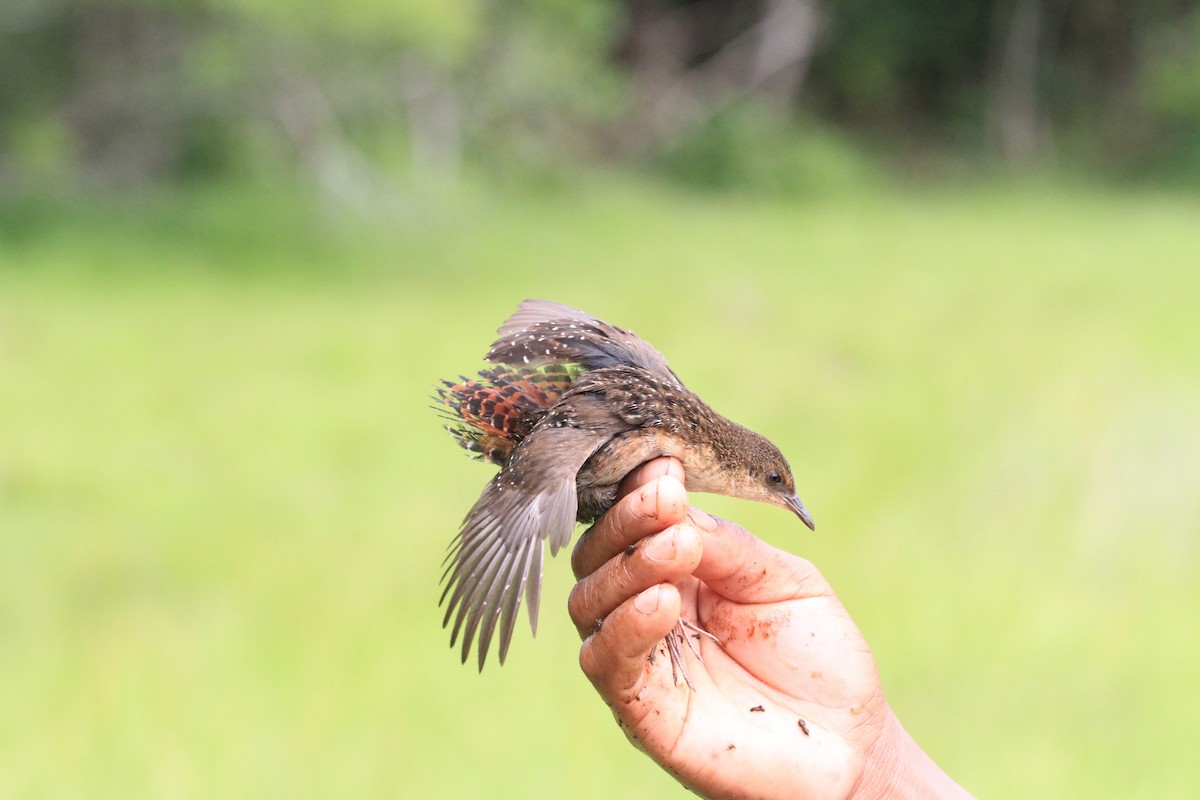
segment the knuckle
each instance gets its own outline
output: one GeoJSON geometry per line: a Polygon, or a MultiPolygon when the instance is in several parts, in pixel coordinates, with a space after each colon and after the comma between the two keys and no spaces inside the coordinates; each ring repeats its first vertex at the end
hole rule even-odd
{"type": "Polygon", "coordinates": [[[582,626],[585,620],[589,618],[588,610],[591,605],[589,588],[586,582],[580,582],[573,587],[568,596],[567,606],[569,615],[573,622],[578,626],[582,626]]]}
{"type": "Polygon", "coordinates": [[[604,673],[597,652],[598,643],[596,634],[585,639],[581,647],[579,657],[579,664],[582,672],[592,683],[597,683],[604,673]]]}
{"type": "Polygon", "coordinates": [[[611,562],[611,569],[610,580],[614,588],[623,594],[639,585],[639,575],[646,570],[640,568],[644,566],[644,558],[640,552],[636,552],[634,556],[622,556],[611,562]]]}
{"type": "Polygon", "coordinates": [[[592,531],[589,528],[577,542],[571,553],[570,561],[572,572],[577,580],[584,576],[585,556],[585,552],[588,547],[588,534],[592,531]]]}

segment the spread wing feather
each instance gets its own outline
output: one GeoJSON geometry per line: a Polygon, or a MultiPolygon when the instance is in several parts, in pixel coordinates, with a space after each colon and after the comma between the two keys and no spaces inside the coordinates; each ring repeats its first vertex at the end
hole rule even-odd
{"type": "Polygon", "coordinates": [[[578,363],[588,370],[621,365],[636,366],[676,383],[680,382],[660,352],[631,332],[610,324],[577,309],[550,301],[529,299],[522,302],[518,309],[498,330],[499,337],[493,344],[486,357],[490,362],[506,364],[555,363],[578,363]]]}
{"type": "Polygon", "coordinates": [[[506,656],[522,597],[526,597],[531,627],[536,632],[543,559],[543,540],[549,540],[552,554],[569,542],[577,515],[576,475],[582,465],[612,434],[608,432],[576,428],[537,427],[518,447],[507,465],[491,480],[466,518],[448,556],[442,602],[447,604],[443,625],[454,619],[451,646],[463,634],[462,657],[465,663],[478,635],[477,654],[481,670],[498,623],[501,664],[506,656]]]}

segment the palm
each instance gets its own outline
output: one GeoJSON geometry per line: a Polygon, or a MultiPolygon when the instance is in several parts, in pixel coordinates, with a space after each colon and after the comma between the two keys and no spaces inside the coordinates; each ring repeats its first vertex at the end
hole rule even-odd
{"type": "Polygon", "coordinates": [[[646,681],[636,700],[616,709],[631,736],[657,761],[669,762],[681,780],[703,793],[736,794],[740,787],[726,785],[727,776],[737,775],[739,783],[754,785],[756,796],[771,796],[771,786],[790,797],[801,786],[809,796],[846,795],[862,767],[864,750],[874,740],[886,710],[871,654],[855,625],[817,572],[806,562],[780,553],[804,576],[802,596],[793,591],[777,596],[766,587],[740,587],[752,600],[730,598],[728,587],[710,585],[692,577],[679,582],[683,618],[696,621],[720,640],[722,645],[695,636],[703,662],[687,654],[684,658],[695,692],[675,683],[665,657],[647,665],[646,681]]]}

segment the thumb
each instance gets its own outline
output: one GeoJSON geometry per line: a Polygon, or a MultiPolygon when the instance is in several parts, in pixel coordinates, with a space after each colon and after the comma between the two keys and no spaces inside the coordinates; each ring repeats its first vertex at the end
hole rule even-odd
{"type": "Polygon", "coordinates": [[[693,574],[717,594],[739,603],[770,603],[808,597],[833,596],[833,590],[814,565],[807,560],[769,545],[736,524],[710,515],[694,507],[688,514],[700,532],[703,550],[702,560],[693,574]]]}

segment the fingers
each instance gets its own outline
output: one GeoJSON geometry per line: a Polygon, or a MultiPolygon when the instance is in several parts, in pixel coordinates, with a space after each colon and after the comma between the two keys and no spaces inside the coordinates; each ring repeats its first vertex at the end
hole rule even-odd
{"type": "Polygon", "coordinates": [[[572,590],[568,602],[568,610],[582,638],[588,635],[619,606],[632,597],[658,584],[679,580],[690,574],[701,561],[701,547],[699,531],[686,520],[628,547],[579,581],[572,590]]]}
{"type": "Polygon", "coordinates": [[[602,696],[611,703],[616,701],[627,702],[639,693],[647,672],[647,655],[673,628],[680,615],[681,600],[678,590],[670,584],[659,584],[650,587],[622,604],[605,619],[602,625],[585,640],[580,653],[580,667],[602,696]]]}
{"type": "Polygon", "coordinates": [[[643,464],[627,475],[622,481],[618,490],[618,498],[623,497],[638,487],[664,475],[668,475],[678,480],[682,485],[685,481],[685,477],[682,462],[672,457],[659,457],[643,464]]]}
{"type": "Polygon", "coordinates": [[[806,597],[832,596],[833,590],[811,562],[767,544],[736,524],[709,515],[692,508],[690,519],[702,533],[703,557],[693,574],[720,596],[741,603],[769,603],[806,597]]]}
{"type": "MultiPolygon", "coordinates": [[[[572,568],[577,578],[589,575],[610,559],[648,535],[659,532],[684,519],[688,509],[687,494],[680,480],[668,473],[660,475],[623,498],[580,538],[572,554],[572,568]]],[[[648,469],[648,465],[643,465],[637,472],[648,469]]],[[[661,459],[649,464],[663,463],[661,459]]]]}

